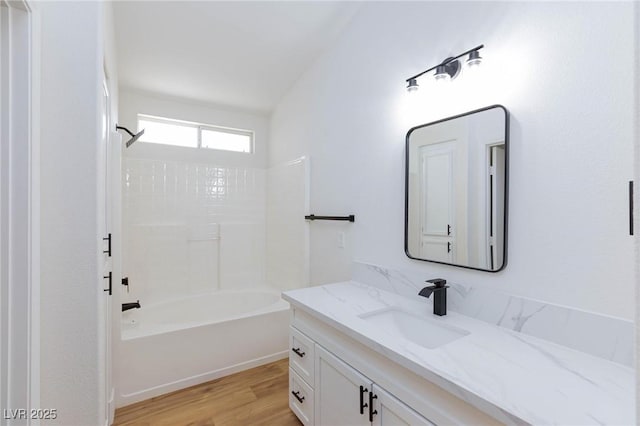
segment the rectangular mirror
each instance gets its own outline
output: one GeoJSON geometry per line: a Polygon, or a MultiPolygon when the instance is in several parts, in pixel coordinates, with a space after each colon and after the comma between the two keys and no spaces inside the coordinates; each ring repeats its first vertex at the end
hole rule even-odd
{"type": "Polygon", "coordinates": [[[496,105],[409,129],[406,137],[405,252],[410,258],[493,272],[503,269],[506,264],[508,149],[508,112],[504,107],[496,105]]]}

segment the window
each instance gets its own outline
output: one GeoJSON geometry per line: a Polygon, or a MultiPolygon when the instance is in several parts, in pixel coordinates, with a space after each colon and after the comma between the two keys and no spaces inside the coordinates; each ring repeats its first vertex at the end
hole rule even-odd
{"type": "Polygon", "coordinates": [[[138,140],[141,142],[163,144],[184,147],[212,149],[247,153],[251,153],[253,149],[253,131],[233,129],[198,123],[187,122],[138,114],[138,131],[145,129],[145,134],[138,140]]]}
{"type": "Polygon", "coordinates": [[[210,128],[201,128],[201,147],[223,150],[251,153],[252,138],[250,133],[239,131],[241,132],[210,128]]]}

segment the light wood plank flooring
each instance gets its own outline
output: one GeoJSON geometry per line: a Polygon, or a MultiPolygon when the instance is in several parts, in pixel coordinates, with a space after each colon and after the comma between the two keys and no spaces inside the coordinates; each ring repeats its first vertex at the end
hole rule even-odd
{"type": "Polygon", "coordinates": [[[114,426],[137,425],[141,426],[178,425],[210,426],[253,425],[301,426],[301,424],[288,407],[288,358],[185,389],[157,397],[121,408],[116,411],[114,426]]]}

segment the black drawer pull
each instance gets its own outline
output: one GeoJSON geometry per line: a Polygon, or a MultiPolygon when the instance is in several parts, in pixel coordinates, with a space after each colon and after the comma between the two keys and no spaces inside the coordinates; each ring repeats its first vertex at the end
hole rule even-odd
{"type": "Polygon", "coordinates": [[[305,356],[305,352],[301,351],[300,348],[292,348],[292,351],[298,355],[298,356],[303,357],[305,356]]]}
{"type": "Polygon", "coordinates": [[[300,396],[300,392],[298,391],[292,391],[291,394],[301,403],[303,403],[305,398],[304,396],[300,396]]]}
{"type": "Polygon", "coordinates": [[[370,393],[369,394],[369,421],[372,422],[373,422],[373,416],[377,414],[378,414],[377,410],[373,410],[373,400],[378,398],[377,395],[373,395],[373,392],[372,392],[370,393]]]}
{"type": "Polygon", "coordinates": [[[368,404],[364,402],[364,393],[368,392],[368,389],[362,386],[360,386],[360,413],[361,415],[364,414],[364,408],[368,407],[368,404]]]}

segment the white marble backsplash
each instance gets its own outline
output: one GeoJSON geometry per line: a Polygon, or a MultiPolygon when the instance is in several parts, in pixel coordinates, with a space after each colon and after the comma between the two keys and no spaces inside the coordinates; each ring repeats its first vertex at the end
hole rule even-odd
{"type": "MultiPolygon", "coordinates": [[[[630,321],[511,295],[498,291],[449,282],[450,288],[448,292],[448,309],[464,315],[519,332],[537,337],[630,367],[634,366],[634,324],[630,321]]],[[[354,262],[352,269],[353,280],[404,296],[417,297],[419,290],[426,286],[424,272],[394,270],[376,265],[354,262]]]]}

